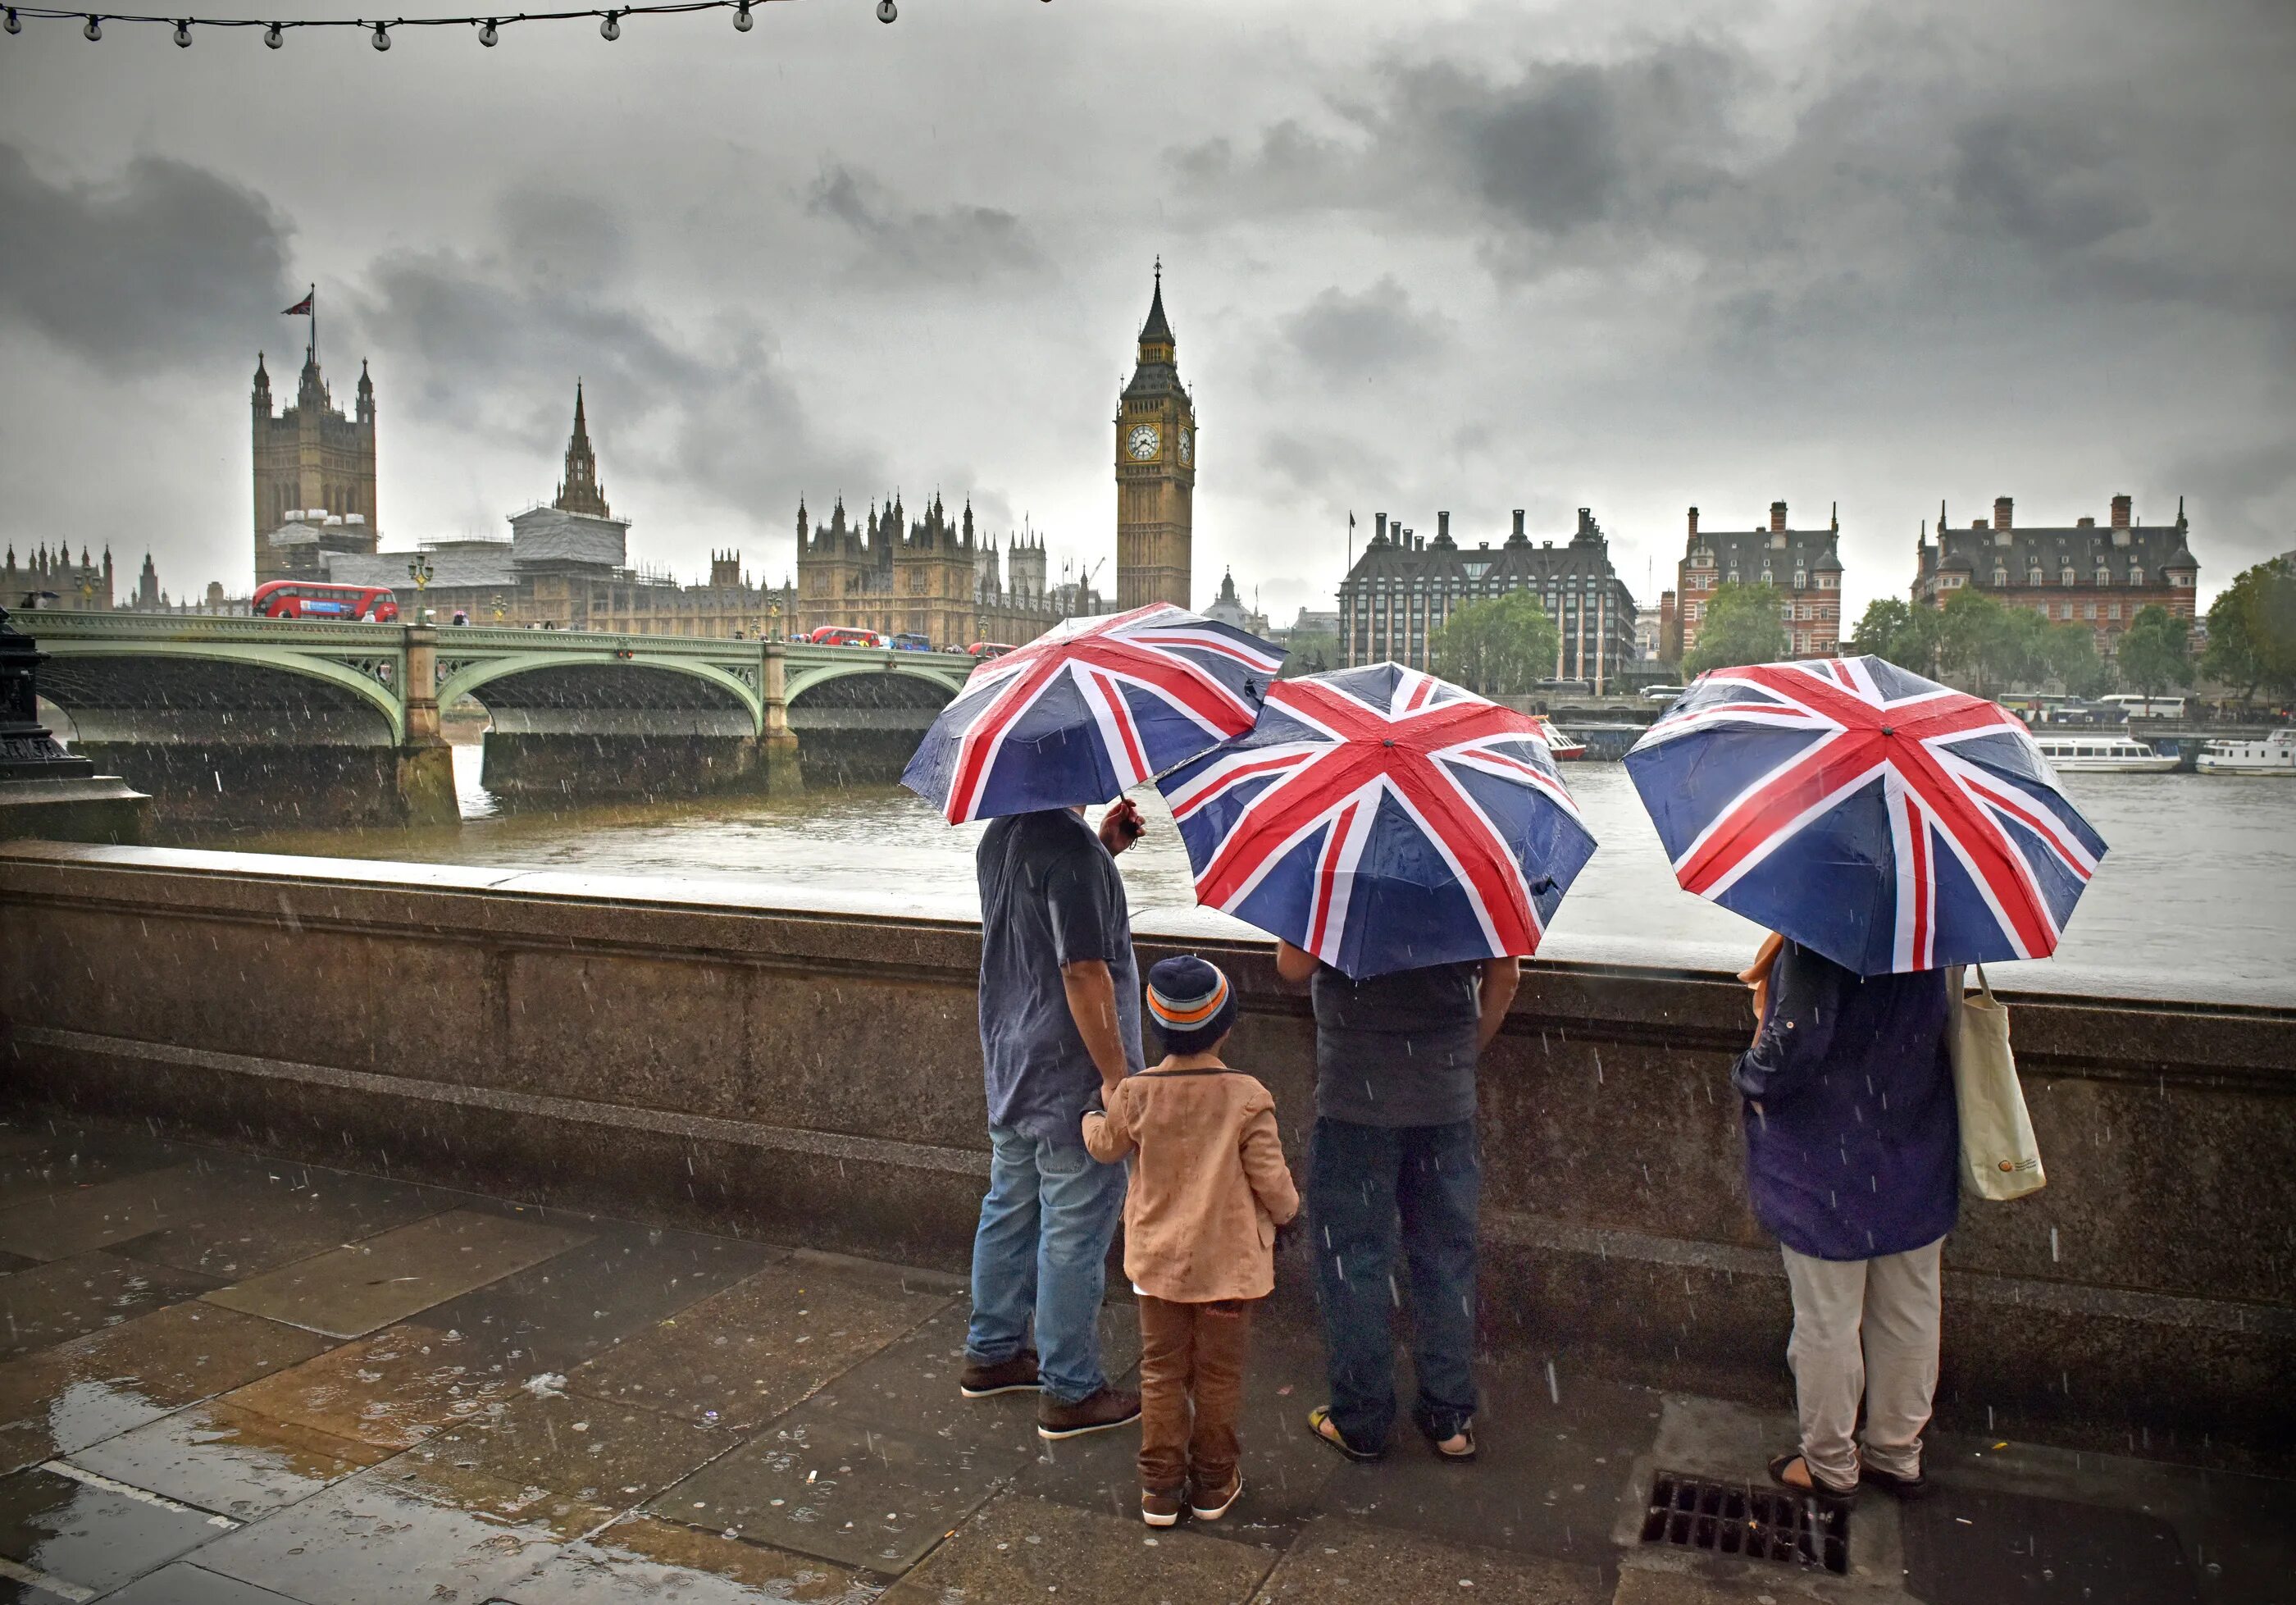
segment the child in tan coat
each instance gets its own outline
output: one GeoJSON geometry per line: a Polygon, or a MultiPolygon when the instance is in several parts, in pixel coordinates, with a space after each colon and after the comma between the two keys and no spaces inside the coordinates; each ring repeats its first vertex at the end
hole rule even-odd
{"type": "Polygon", "coordinates": [[[1142,1442],[1138,1458],[1144,1521],[1159,1528],[1177,1524],[1184,1504],[1201,1521],[1218,1520],[1242,1494],[1237,1428],[1252,1305],[1273,1290],[1275,1230],[1296,1217],[1300,1202],[1280,1148],[1272,1097],[1259,1080],[1225,1066],[1218,1052],[1233,1025],[1236,1006],[1228,979],[1214,966],[1191,956],[1163,959],[1150,971],[1147,1011],[1167,1050],[1161,1063],[1126,1079],[1083,1121],[1082,1136],[1094,1158],[1108,1164],[1138,1151],[1125,1208],[1125,1268],[1138,1297],[1141,1334],[1142,1442]]]}

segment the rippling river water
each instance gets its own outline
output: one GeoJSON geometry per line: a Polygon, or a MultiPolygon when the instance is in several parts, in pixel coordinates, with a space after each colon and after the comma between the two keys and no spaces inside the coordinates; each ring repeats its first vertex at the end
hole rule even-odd
{"type": "MultiPolygon", "coordinates": [[[[251,851],[543,868],[599,875],[680,877],[737,883],[761,905],[853,909],[940,918],[978,918],[972,853],[980,827],[949,828],[919,799],[893,786],[819,791],[789,802],[730,798],[540,813],[502,813],[479,785],[479,749],[455,750],[465,819],[460,829],[281,834],[201,843],[251,851]]],[[[2054,960],[2000,967],[2007,984],[2273,1002],[2296,1001],[2296,781],[2174,774],[2067,776],[2065,785],[2112,848],[2054,960]]],[[[1759,937],[1750,922],[1679,891],[1622,766],[1591,762],[1570,766],[1568,780],[1601,846],[1568,895],[1543,952],[1551,958],[1739,966],[1759,937]]],[[[1144,929],[1225,934],[1243,929],[1194,907],[1187,861],[1158,796],[1147,788],[1136,795],[1152,825],[1148,837],[1120,860],[1136,921],[1144,929]]]]}

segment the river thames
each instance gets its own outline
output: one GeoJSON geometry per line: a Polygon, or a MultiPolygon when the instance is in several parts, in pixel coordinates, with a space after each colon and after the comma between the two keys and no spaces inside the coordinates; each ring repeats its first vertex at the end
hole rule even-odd
{"type": "MultiPolygon", "coordinates": [[[[459,828],[199,837],[193,844],[240,850],[714,882],[711,897],[781,907],[854,910],[941,918],[978,918],[972,852],[981,827],[947,827],[927,804],[897,786],[819,790],[787,801],[726,797],[668,803],[600,805],[567,811],[504,812],[479,784],[480,749],[465,745],[454,750],[464,820],[459,828]]],[[[1988,973],[2009,986],[2283,1003],[2296,1000],[2296,782],[2258,778],[2077,774],[2063,783],[2111,847],[2054,959],[2002,966],[1988,973]]],[[[1680,891],[1622,765],[1590,761],[1568,767],[1567,779],[1600,847],[1565,899],[1542,952],[1546,958],[1737,967],[1759,939],[1751,922],[1680,891]]],[[[1155,792],[1135,794],[1151,824],[1148,836],[1119,860],[1137,925],[1144,932],[1247,935],[1250,928],[1195,907],[1186,857],[1155,792]]]]}

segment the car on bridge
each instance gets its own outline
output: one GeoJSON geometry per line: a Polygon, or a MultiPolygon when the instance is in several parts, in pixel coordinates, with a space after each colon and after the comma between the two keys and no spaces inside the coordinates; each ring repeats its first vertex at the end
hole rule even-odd
{"type": "Polygon", "coordinates": [[[891,638],[890,646],[897,650],[921,652],[930,652],[933,650],[930,638],[922,634],[909,632],[897,633],[891,638]]]}
{"type": "Polygon", "coordinates": [[[345,621],[394,622],[400,615],[394,591],[388,588],[291,580],[273,580],[258,587],[250,598],[250,612],[258,616],[296,619],[321,619],[345,621]]]}
{"type": "Polygon", "coordinates": [[[816,628],[805,638],[811,644],[818,645],[884,648],[888,644],[887,638],[877,631],[863,629],[832,625],[816,628]]]}
{"type": "Polygon", "coordinates": [[[984,641],[975,641],[965,648],[966,654],[983,661],[998,657],[1013,651],[1014,647],[1007,644],[984,641]]]}

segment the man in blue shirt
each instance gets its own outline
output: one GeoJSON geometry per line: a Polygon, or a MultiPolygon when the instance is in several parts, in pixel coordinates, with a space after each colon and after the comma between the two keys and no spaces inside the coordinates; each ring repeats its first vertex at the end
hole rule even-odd
{"type": "Polygon", "coordinates": [[[1107,1429],[1138,1419],[1139,1395],[1110,1387],[1101,1366],[1097,1321],[1104,1288],[1104,1263],[1126,1195],[1125,1166],[1095,1161],[1082,1145],[1081,1118],[1128,1074],[1142,1069],[1138,982],[1123,885],[1112,859],[1141,834],[1138,816],[1129,801],[1119,801],[1095,834],[1078,810],[1052,810],[992,819],[976,853],[983,929],[979,1011],[993,1163],[973,1248],[972,1313],[961,1389],[967,1398],[1036,1389],[1040,1436],[1055,1440],[1107,1429]],[[1037,1350],[1025,1345],[1032,1315],[1037,1350]]]}

